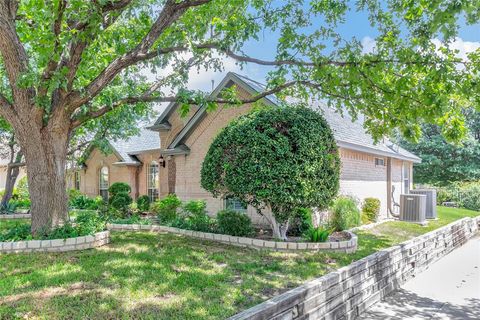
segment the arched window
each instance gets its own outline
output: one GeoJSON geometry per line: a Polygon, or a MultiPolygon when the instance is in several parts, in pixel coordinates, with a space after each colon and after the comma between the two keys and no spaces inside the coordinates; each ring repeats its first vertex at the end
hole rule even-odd
{"type": "Polygon", "coordinates": [[[151,201],[152,202],[157,200],[159,195],[159,164],[155,161],[153,161],[149,164],[147,172],[147,193],[151,201]]]}
{"type": "Polygon", "coordinates": [[[100,169],[99,174],[99,194],[104,200],[108,200],[109,177],[109,171],[108,167],[105,166],[100,169]]]}

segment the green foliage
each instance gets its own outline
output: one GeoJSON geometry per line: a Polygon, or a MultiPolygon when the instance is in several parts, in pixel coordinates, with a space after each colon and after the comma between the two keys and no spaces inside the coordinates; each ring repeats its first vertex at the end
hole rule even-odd
{"type": "Polygon", "coordinates": [[[157,214],[158,219],[163,223],[169,223],[177,218],[177,212],[178,208],[183,204],[178,197],[174,194],[168,194],[164,199],[158,200],[152,204],[151,208],[153,212],[157,214]]]}
{"type": "Polygon", "coordinates": [[[327,241],[330,234],[331,234],[331,230],[330,230],[325,227],[320,226],[316,228],[312,226],[305,232],[304,237],[310,242],[325,242],[327,241]]]}
{"type": "Polygon", "coordinates": [[[183,204],[182,209],[182,213],[181,217],[186,221],[186,228],[192,230],[206,232],[211,232],[213,228],[213,222],[207,214],[206,207],[206,202],[203,200],[193,200],[187,202],[183,204]]]}
{"type": "Polygon", "coordinates": [[[301,236],[305,234],[309,229],[313,227],[312,214],[312,210],[308,208],[299,208],[296,213],[296,214],[290,221],[289,236],[301,236]]]}
{"type": "Polygon", "coordinates": [[[109,188],[109,204],[112,208],[120,211],[124,215],[128,213],[129,206],[133,201],[129,194],[131,190],[130,186],[126,183],[121,182],[117,182],[112,184],[109,188]]]}
{"type": "Polygon", "coordinates": [[[352,198],[347,196],[340,196],[335,199],[330,210],[331,211],[331,215],[329,224],[334,231],[342,231],[347,230],[353,227],[360,225],[360,210],[358,209],[356,201],[352,198]]]}
{"type": "Polygon", "coordinates": [[[0,232],[0,242],[9,242],[16,241],[29,240],[33,239],[31,233],[30,225],[20,224],[15,224],[15,225],[6,230],[7,231],[0,232]]]}
{"type": "Polygon", "coordinates": [[[452,191],[447,187],[433,187],[436,189],[437,193],[437,205],[441,205],[445,202],[450,202],[454,201],[454,195],[452,191]]]}
{"type": "Polygon", "coordinates": [[[134,214],[127,218],[123,218],[115,219],[111,220],[110,222],[114,224],[134,224],[147,225],[151,225],[152,223],[153,222],[149,219],[145,219],[136,214],[134,214]]]}
{"type": "Polygon", "coordinates": [[[103,201],[102,197],[91,198],[83,194],[77,190],[71,189],[73,190],[69,190],[69,204],[70,208],[84,210],[97,210],[102,205],[103,201]]]}
{"type": "Polygon", "coordinates": [[[362,220],[366,221],[367,222],[376,222],[378,218],[380,210],[381,205],[381,201],[379,199],[375,198],[365,198],[362,207],[362,220]]]}
{"type": "Polygon", "coordinates": [[[116,182],[111,185],[108,190],[111,197],[113,197],[119,193],[125,193],[129,194],[131,192],[131,188],[127,183],[121,182],[116,182]]]}
{"type": "Polygon", "coordinates": [[[326,208],[339,189],[339,177],[340,163],[336,143],[331,130],[324,118],[319,113],[303,107],[285,107],[279,108],[263,107],[233,121],[219,133],[211,145],[203,163],[201,171],[201,186],[217,197],[231,197],[236,198],[260,210],[269,207],[278,223],[285,224],[294,216],[299,208],[310,207],[326,208]]]}
{"type": "Polygon", "coordinates": [[[142,212],[146,212],[149,210],[150,206],[150,199],[147,195],[143,195],[138,198],[136,202],[137,202],[137,209],[141,211],[142,212]]]}
{"type": "MultiPolygon", "coordinates": [[[[440,127],[433,125],[426,125],[422,126],[422,137],[417,144],[404,139],[399,139],[400,145],[419,156],[422,160],[422,162],[414,166],[414,175],[416,183],[431,184],[445,186],[458,181],[472,181],[480,179],[480,145],[480,136],[474,138],[477,135],[475,127],[480,126],[480,119],[475,122],[470,123],[469,127],[471,134],[460,144],[449,143],[442,135],[440,127]]],[[[469,117],[475,119],[476,112],[469,117]]]]}
{"type": "Polygon", "coordinates": [[[461,207],[472,210],[480,211],[480,182],[474,182],[470,183],[458,183],[451,186],[451,192],[453,196],[454,201],[461,207]]]}
{"type": "Polygon", "coordinates": [[[218,211],[217,216],[218,232],[222,234],[226,234],[234,236],[238,236],[247,237],[252,235],[253,233],[252,223],[250,218],[246,213],[229,210],[223,210],[219,212],[218,211]]]}
{"type": "Polygon", "coordinates": [[[96,211],[83,211],[78,214],[75,220],[76,228],[80,236],[89,235],[105,230],[106,225],[106,221],[102,219],[96,211]]]}
{"type": "Polygon", "coordinates": [[[119,192],[114,195],[112,195],[109,199],[109,203],[112,208],[125,212],[128,210],[129,206],[132,202],[133,201],[128,192],[119,192]]]}

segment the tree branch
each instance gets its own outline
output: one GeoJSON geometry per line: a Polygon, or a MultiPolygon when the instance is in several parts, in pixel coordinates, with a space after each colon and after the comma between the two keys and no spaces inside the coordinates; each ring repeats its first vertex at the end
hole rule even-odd
{"type": "Polygon", "coordinates": [[[73,112],[75,109],[91,100],[123,70],[134,64],[147,59],[153,55],[148,53],[154,43],[162,33],[182,16],[189,8],[197,6],[210,2],[212,0],[187,0],[180,2],[173,0],[167,0],[167,1],[161,12],[148,33],[134,49],[122,56],[115,59],[83,90],[83,94],[77,92],[72,95],[70,105],[69,112],[73,112]]]}

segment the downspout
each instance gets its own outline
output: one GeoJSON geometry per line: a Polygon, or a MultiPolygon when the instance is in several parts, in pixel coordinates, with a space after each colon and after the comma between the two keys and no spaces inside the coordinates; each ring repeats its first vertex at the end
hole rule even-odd
{"type": "Polygon", "coordinates": [[[395,204],[394,194],[395,188],[392,184],[392,161],[391,157],[388,157],[387,160],[387,208],[388,206],[387,218],[389,218],[389,215],[395,218],[399,218],[399,214],[396,214],[393,209],[393,207],[396,203],[395,204]]]}
{"type": "Polygon", "coordinates": [[[140,164],[142,165],[135,167],[135,199],[138,199],[139,197],[139,177],[141,169],[143,165],[143,163],[140,164]]]}

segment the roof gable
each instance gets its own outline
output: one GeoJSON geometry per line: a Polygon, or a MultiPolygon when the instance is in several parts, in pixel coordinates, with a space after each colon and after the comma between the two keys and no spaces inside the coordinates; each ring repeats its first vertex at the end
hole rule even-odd
{"type": "MultiPolygon", "coordinates": [[[[345,148],[368,153],[416,162],[421,162],[420,158],[395,144],[387,139],[381,142],[376,143],[370,134],[366,132],[362,124],[358,121],[354,121],[347,115],[342,115],[337,111],[317,103],[318,104],[311,106],[317,108],[321,111],[332,130],[338,146],[345,148]]],[[[182,145],[186,139],[193,131],[205,116],[207,111],[205,107],[200,107],[190,119],[167,148],[166,154],[188,153],[188,147],[182,145]]],[[[215,99],[222,90],[235,84],[253,95],[265,90],[265,86],[260,83],[243,76],[230,72],[227,75],[211,94],[210,97],[215,99]]],[[[261,99],[266,103],[275,106],[280,106],[282,102],[273,95],[261,99]]],[[[164,115],[171,111],[165,110],[164,115]]],[[[164,119],[161,114],[160,119],[164,119]]]]}

